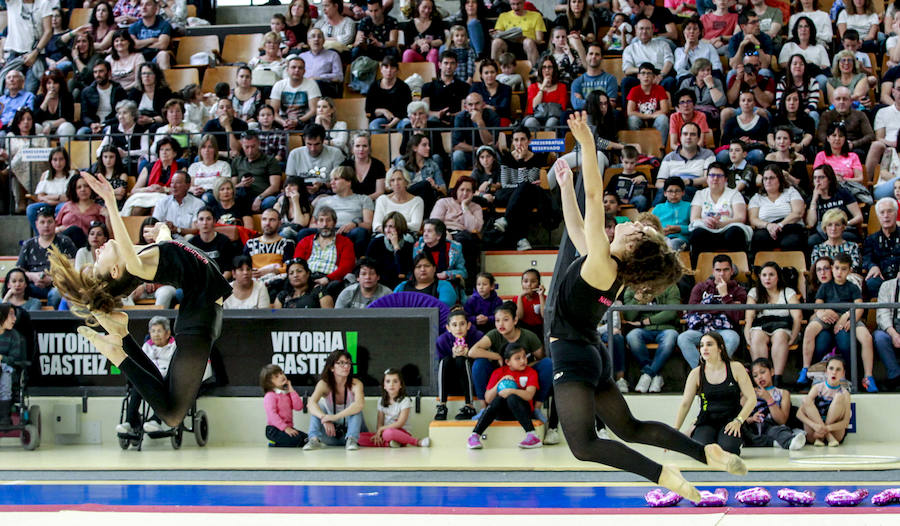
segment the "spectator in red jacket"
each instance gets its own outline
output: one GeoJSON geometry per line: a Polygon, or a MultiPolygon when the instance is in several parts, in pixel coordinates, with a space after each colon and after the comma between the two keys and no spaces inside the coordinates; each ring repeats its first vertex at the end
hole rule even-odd
{"type": "Polygon", "coordinates": [[[344,285],[343,281],[345,276],[353,271],[356,259],[353,243],[348,237],[337,233],[336,228],[337,215],[334,209],[323,205],[317,210],[315,221],[319,233],[308,235],[299,241],[293,256],[307,261],[311,271],[312,277],[318,285],[325,287],[325,293],[334,298],[340,293],[344,285]]]}

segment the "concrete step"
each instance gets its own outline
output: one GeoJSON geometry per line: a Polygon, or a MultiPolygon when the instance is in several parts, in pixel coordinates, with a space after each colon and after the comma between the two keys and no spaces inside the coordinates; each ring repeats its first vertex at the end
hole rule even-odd
{"type": "Polygon", "coordinates": [[[31,237],[31,229],[28,223],[27,218],[23,215],[5,215],[0,217],[0,232],[4,233],[0,237],[0,254],[11,256],[17,256],[20,250],[20,242],[31,237]]]}
{"type": "Polygon", "coordinates": [[[542,272],[552,272],[556,261],[557,254],[557,250],[532,250],[530,251],[485,251],[483,268],[488,272],[492,273],[511,272],[520,274],[524,271],[530,268],[536,268],[542,272]]]}
{"type": "MultiPolygon", "coordinates": [[[[505,272],[499,272],[494,274],[496,281],[496,290],[499,296],[517,296],[522,294],[521,277],[521,273],[505,272]]],[[[552,272],[541,272],[541,282],[544,286],[546,291],[550,289],[552,276],[552,272]]]]}
{"type": "MultiPolygon", "coordinates": [[[[431,421],[428,432],[432,442],[432,447],[460,449],[466,447],[466,440],[472,432],[477,421],[462,421],[449,420],[445,421],[431,421]]],[[[506,448],[515,447],[524,438],[525,432],[517,421],[495,421],[490,425],[485,433],[488,438],[482,439],[485,449],[500,447],[506,448]]],[[[538,420],[532,420],[538,437],[544,437],[544,427],[542,422],[538,420]]]]}

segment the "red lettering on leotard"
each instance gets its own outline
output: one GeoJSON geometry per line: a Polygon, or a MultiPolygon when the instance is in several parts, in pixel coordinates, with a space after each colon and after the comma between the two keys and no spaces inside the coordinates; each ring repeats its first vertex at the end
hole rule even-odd
{"type": "Polygon", "coordinates": [[[178,241],[171,241],[171,243],[174,243],[185,251],[194,256],[200,261],[204,264],[208,264],[209,262],[207,258],[201,253],[196,249],[188,245],[182,243],[178,241]]]}
{"type": "Polygon", "coordinates": [[[608,298],[601,296],[597,301],[601,303],[608,307],[612,305],[612,301],[608,298]]]}

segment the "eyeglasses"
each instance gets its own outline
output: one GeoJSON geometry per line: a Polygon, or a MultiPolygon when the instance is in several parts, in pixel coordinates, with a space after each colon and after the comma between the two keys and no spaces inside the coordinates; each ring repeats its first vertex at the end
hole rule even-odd
{"type": "Polygon", "coordinates": [[[94,220],[89,223],[89,228],[93,228],[98,227],[105,226],[105,222],[101,221],[94,220]]]}
{"type": "Polygon", "coordinates": [[[852,63],[856,60],[854,58],[850,58],[844,57],[846,58],[841,58],[839,61],[839,63],[852,63]]]}
{"type": "Polygon", "coordinates": [[[354,364],[350,361],[344,360],[340,360],[336,362],[335,361],[335,365],[345,367],[351,366],[354,364]]]}
{"type": "Polygon", "coordinates": [[[710,173],[706,176],[709,178],[724,178],[725,176],[725,174],[721,173],[710,173]]]}
{"type": "Polygon", "coordinates": [[[682,100],[678,101],[678,104],[681,105],[693,104],[693,100],[688,99],[686,100],[682,100]]]}

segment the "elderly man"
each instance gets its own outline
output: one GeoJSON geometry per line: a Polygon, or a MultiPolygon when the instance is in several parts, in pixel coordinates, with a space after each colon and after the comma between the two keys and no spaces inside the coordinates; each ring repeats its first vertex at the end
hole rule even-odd
{"type": "MultiPolygon", "coordinates": [[[[897,148],[897,138],[900,131],[900,77],[891,83],[891,89],[893,96],[892,104],[882,108],[876,114],[873,128],[875,132],[876,140],[872,142],[866,160],[866,173],[872,175],[877,167],[881,162],[887,147],[897,148]]],[[[874,199],[893,196],[893,187],[896,177],[888,177],[888,173],[883,173],[874,189],[874,199]]]]}
{"type": "Polygon", "coordinates": [[[510,51],[520,57],[523,51],[526,57],[533,66],[538,63],[540,48],[544,43],[544,37],[547,30],[543,18],[539,12],[525,10],[525,0],[510,0],[509,5],[511,10],[500,14],[490,34],[493,39],[491,47],[491,56],[496,62],[503,53],[510,51]],[[501,33],[512,29],[521,29],[520,35],[504,39],[501,33]]]}
{"type": "Polygon", "coordinates": [[[186,236],[196,234],[195,222],[200,209],[204,207],[203,201],[188,192],[191,184],[191,177],[185,170],[179,170],[172,176],[171,187],[171,194],[165,197],[156,204],[152,216],[160,222],[165,222],[176,238],[182,239],[186,236]]]}
{"type": "Polygon", "coordinates": [[[897,201],[890,197],[885,197],[876,202],[875,209],[881,227],[879,231],[866,237],[863,247],[863,258],[862,265],[865,277],[869,297],[876,297],[883,281],[896,278],[900,269],[900,234],[897,230],[897,218],[898,206],[897,201]]]}
{"type": "Polygon", "coordinates": [[[844,86],[834,89],[834,109],[825,111],[821,116],[816,133],[816,137],[820,144],[827,144],[827,129],[833,122],[842,121],[847,132],[847,144],[850,150],[856,153],[860,159],[865,159],[867,150],[875,139],[875,133],[867,117],[862,111],[851,109],[851,91],[844,86]]]}
{"type": "Polygon", "coordinates": [[[339,97],[342,92],[342,85],[344,72],[339,53],[332,49],[324,49],[325,36],[321,29],[313,28],[308,31],[307,35],[309,50],[299,55],[305,65],[305,78],[316,82],[322,95],[332,97],[339,97]]]}
{"type": "Polygon", "coordinates": [[[314,119],[316,112],[316,106],[321,93],[317,83],[312,79],[304,77],[306,68],[305,61],[297,55],[288,60],[288,78],[277,81],[273,86],[268,102],[274,109],[276,113],[275,120],[286,129],[297,129],[314,119]]]}
{"type": "Polygon", "coordinates": [[[472,169],[473,164],[473,153],[482,145],[493,146],[495,129],[500,126],[500,119],[496,112],[486,107],[481,95],[477,93],[470,93],[465,100],[465,110],[456,115],[454,122],[454,130],[452,134],[453,153],[451,159],[452,170],[472,169]],[[474,130],[465,128],[475,128],[474,130]]]}
{"type": "Polygon", "coordinates": [[[261,151],[259,136],[255,130],[249,130],[242,135],[240,142],[242,154],[232,160],[232,178],[238,194],[252,201],[252,210],[257,212],[264,208],[263,203],[264,199],[272,197],[272,203],[280,190],[281,182],[281,168],[277,160],[261,151]]]}
{"type": "MultiPolygon", "coordinates": [[[[23,107],[27,107],[33,110],[35,97],[33,93],[23,90],[25,83],[25,76],[17,70],[12,70],[7,73],[5,78],[6,92],[0,96],[0,121],[6,130],[12,122],[15,115],[18,110],[23,107]]],[[[18,133],[17,129],[14,133],[18,133]]]]}
{"type": "Polygon", "coordinates": [[[626,76],[622,81],[621,91],[623,99],[623,108],[627,105],[626,97],[632,88],[639,84],[637,76],[640,64],[650,62],[659,73],[655,81],[669,92],[673,91],[675,85],[674,66],[674,55],[672,49],[665,40],[654,39],[654,31],[652,22],[647,19],[641,19],[636,26],[636,37],[624,50],[622,63],[623,71],[626,76]]]}
{"type": "Polygon", "coordinates": [[[171,60],[170,50],[172,27],[167,21],[158,15],[159,7],[156,0],[141,0],[141,18],[129,26],[129,32],[135,41],[135,46],[143,55],[146,60],[156,62],[161,69],[169,69],[171,60]]]}

